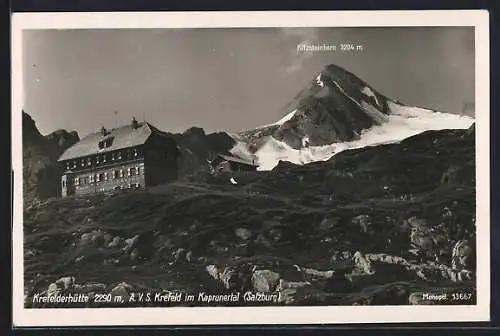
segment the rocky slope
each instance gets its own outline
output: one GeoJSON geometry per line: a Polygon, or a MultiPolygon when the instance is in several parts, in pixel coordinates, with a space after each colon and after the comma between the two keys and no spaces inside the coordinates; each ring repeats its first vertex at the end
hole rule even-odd
{"type": "Polygon", "coordinates": [[[70,133],[64,130],[58,130],[46,136],[41,135],[34,120],[28,114],[23,111],[22,131],[23,151],[23,191],[25,204],[29,204],[35,200],[42,199],[59,195],[60,191],[59,185],[60,181],[61,171],[56,163],[58,158],[61,153],[79,140],[78,134],[74,131],[70,133]]]}
{"type": "Polygon", "coordinates": [[[223,132],[219,132],[206,134],[202,128],[193,127],[180,134],[167,133],[175,139],[181,152],[179,162],[179,167],[181,180],[191,179],[198,174],[209,171],[209,161],[215,157],[219,153],[226,153],[237,143],[229,135],[223,132]]]}
{"type": "MultiPolygon", "coordinates": [[[[475,302],[475,206],[474,129],[429,131],[397,143],[344,151],[327,161],[300,165],[282,162],[271,171],[212,177],[208,174],[199,182],[169,184],[143,191],[111,195],[96,195],[84,198],[53,199],[26,208],[24,214],[26,307],[45,306],[32,300],[37,293],[104,293],[127,301],[92,303],[86,305],[205,305],[206,301],[164,303],[128,301],[132,293],[144,292],[172,295],[203,292],[217,294],[249,291],[267,295],[268,301],[259,304],[314,305],[460,304],[475,302]],[[424,292],[449,294],[445,300],[429,300],[422,297],[424,292]],[[471,294],[461,298],[452,297],[451,291],[471,294]],[[228,183],[229,176],[237,179],[237,184],[228,183]]],[[[209,305],[258,304],[254,301],[238,301],[230,303],[213,302],[209,305]]]]}

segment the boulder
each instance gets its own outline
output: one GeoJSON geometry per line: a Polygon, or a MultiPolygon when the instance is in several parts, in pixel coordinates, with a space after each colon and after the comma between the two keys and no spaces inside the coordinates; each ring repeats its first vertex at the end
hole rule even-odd
{"type": "Polygon", "coordinates": [[[322,231],[328,231],[334,228],[338,223],[338,218],[328,216],[324,218],[319,225],[319,229],[322,231]]]}
{"type": "Polygon", "coordinates": [[[130,258],[133,262],[134,261],[138,260],[140,256],[139,254],[139,250],[136,248],[132,250],[130,254],[130,258]]]}
{"type": "Polygon", "coordinates": [[[67,291],[75,282],[75,277],[71,276],[67,276],[69,277],[64,277],[57,280],[53,283],[52,283],[48,286],[47,293],[48,296],[54,296],[58,295],[63,292],[67,291]]]}
{"type": "Polygon", "coordinates": [[[267,293],[271,292],[275,290],[278,284],[281,276],[277,273],[269,270],[257,270],[253,272],[251,280],[252,286],[255,291],[263,293],[267,293]]]}
{"type": "Polygon", "coordinates": [[[80,246],[97,245],[101,242],[104,236],[104,233],[100,230],[93,230],[93,231],[82,234],[81,238],[80,239],[80,246]]]}
{"type": "Polygon", "coordinates": [[[280,279],[278,284],[276,288],[276,291],[280,292],[287,289],[294,289],[304,287],[311,286],[311,283],[308,281],[287,281],[283,279],[280,279]]]}
{"type": "Polygon", "coordinates": [[[111,291],[110,293],[113,298],[118,296],[122,298],[124,300],[128,300],[133,290],[133,287],[127,283],[126,282],[122,282],[114,287],[111,291]]]}
{"type": "Polygon", "coordinates": [[[236,228],[235,231],[235,235],[242,240],[246,241],[251,237],[252,233],[253,232],[245,228],[236,228]]]}
{"type": "Polygon", "coordinates": [[[347,260],[351,259],[352,253],[349,251],[342,251],[340,255],[342,260],[347,260]]]}
{"type": "Polygon", "coordinates": [[[180,260],[185,260],[186,258],[187,251],[183,248],[179,248],[173,253],[174,261],[177,262],[182,261],[180,260]]]}
{"type": "Polygon", "coordinates": [[[130,238],[125,240],[126,245],[123,249],[123,251],[127,252],[134,248],[139,238],[139,236],[138,234],[130,238]]]}
{"type": "Polygon", "coordinates": [[[374,274],[375,272],[374,268],[369,260],[359,251],[358,251],[354,254],[353,258],[355,263],[356,268],[361,272],[365,274],[370,275],[374,274]]]}
{"type": "Polygon", "coordinates": [[[104,243],[106,246],[112,241],[113,237],[111,234],[107,233],[103,235],[103,239],[104,243]]]}
{"type": "Polygon", "coordinates": [[[355,217],[351,220],[352,224],[353,224],[359,227],[363,233],[368,234],[373,234],[372,228],[372,224],[370,216],[365,214],[362,214],[355,217]]]}
{"type": "Polygon", "coordinates": [[[311,268],[300,268],[302,272],[312,278],[321,278],[326,279],[331,278],[335,275],[335,271],[331,270],[324,271],[311,268]]]}
{"type": "Polygon", "coordinates": [[[219,280],[219,269],[216,265],[210,264],[212,265],[207,265],[205,268],[208,273],[213,279],[218,280],[219,280]]]}
{"type": "Polygon", "coordinates": [[[220,273],[219,274],[219,278],[227,290],[235,290],[239,288],[240,286],[240,280],[238,276],[238,273],[234,267],[230,266],[228,266],[220,273]]]}
{"type": "Polygon", "coordinates": [[[189,263],[192,261],[193,257],[193,253],[192,251],[188,251],[185,256],[185,260],[189,263]]]}
{"type": "Polygon", "coordinates": [[[279,297],[278,302],[285,305],[290,305],[295,303],[297,299],[297,288],[285,288],[281,290],[279,290],[279,297]]]}
{"type": "Polygon", "coordinates": [[[122,240],[121,241],[121,237],[117,236],[115,236],[108,244],[107,246],[110,248],[113,248],[119,246],[122,240]]]}
{"type": "Polygon", "coordinates": [[[465,240],[460,240],[455,243],[452,252],[452,258],[451,262],[452,266],[452,269],[456,270],[465,269],[469,269],[473,267],[475,263],[475,252],[472,245],[469,241],[465,240]]]}

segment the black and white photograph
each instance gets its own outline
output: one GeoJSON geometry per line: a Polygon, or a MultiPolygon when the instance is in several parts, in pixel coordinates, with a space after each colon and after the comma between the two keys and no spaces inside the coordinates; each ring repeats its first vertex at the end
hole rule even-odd
{"type": "MultiPolygon", "coordinates": [[[[447,320],[471,318],[477,320],[488,310],[489,244],[489,151],[488,66],[485,62],[484,29],[476,24],[485,14],[472,11],[461,23],[455,14],[448,25],[443,12],[429,24],[404,24],[404,17],[378,17],[378,23],[394,18],[394,24],[357,24],[355,12],[348,21],[322,15],[314,26],[315,15],[297,13],[272,26],[272,14],[246,17],[242,24],[189,24],[205,16],[185,15],[185,25],[148,26],[105,26],[56,24],[63,15],[36,21],[29,16],[19,22],[36,24],[18,29],[15,42],[16,59],[13,113],[15,194],[14,249],[18,252],[14,280],[20,290],[17,307],[25,314],[65,315],[85,309],[104,319],[103,312],[146,312],[153,307],[160,315],[193,314],[210,324],[202,309],[209,308],[216,324],[246,311],[285,313],[292,307],[334,309],[320,314],[335,323],[340,310],[353,316],[339,320],[370,322],[355,309],[389,308],[378,313],[379,319],[407,318],[416,321],[422,318],[409,315],[412,309],[428,309],[427,319],[446,306],[447,320]]],[[[228,22],[239,21],[240,16],[226,13],[228,22]]]]}

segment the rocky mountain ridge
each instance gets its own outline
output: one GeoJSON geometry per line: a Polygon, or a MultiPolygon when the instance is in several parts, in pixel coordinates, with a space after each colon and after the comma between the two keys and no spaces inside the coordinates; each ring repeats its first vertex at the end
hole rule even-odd
{"type": "Polygon", "coordinates": [[[62,130],[58,130],[44,136],[38,130],[35,122],[27,113],[23,111],[22,126],[23,166],[23,186],[24,202],[29,204],[35,200],[51,197],[57,197],[60,193],[59,183],[62,172],[61,168],[57,164],[57,160],[59,156],[63,151],[79,141],[79,136],[75,131],[69,132],[62,130]]]}

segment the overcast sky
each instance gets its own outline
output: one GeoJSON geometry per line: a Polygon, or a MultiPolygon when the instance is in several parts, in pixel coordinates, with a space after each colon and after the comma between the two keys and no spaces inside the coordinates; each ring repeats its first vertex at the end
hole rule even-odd
{"type": "Polygon", "coordinates": [[[334,63],[354,73],[383,94],[411,105],[427,107],[446,112],[461,113],[465,102],[474,103],[474,28],[454,27],[440,27],[432,28],[414,27],[408,28],[304,28],[208,29],[81,30],[48,30],[26,31],[23,39],[24,110],[33,117],[43,135],[58,129],[77,130],[81,137],[103,126],[111,128],[118,124],[128,123],[134,114],[141,121],[145,115],[147,120],[165,131],[180,132],[192,126],[202,127],[207,131],[222,130],[237,131],[276,121],[288,112],[282,109],[325,65],[334,63]],[[363,52],[326,51],[311,53],[297,52],[297,43],[310,40],[312,44],[338,45],[345,42],[363,46],[363,52]]]}

